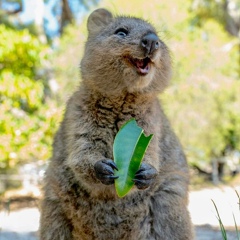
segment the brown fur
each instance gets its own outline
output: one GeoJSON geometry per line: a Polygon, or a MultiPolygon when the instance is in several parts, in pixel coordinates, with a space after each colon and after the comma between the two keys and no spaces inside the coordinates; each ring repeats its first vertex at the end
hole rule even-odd
{"type": "Polygon", "coordinates": [[[55,137],[53,148],[53,156],[46,173],[41,219],[40,240],[109,240],[151,240],[155,239],[164,240],[189,240],[193,239],[191,223],[187,209],[188,197],[188,184],[189,180],[187,164],[181,146],[171,129],[156,95],[167,86],[171,73],[171,62],[168,49],[160,39],[160,46],[151,56],[152,61],[150,65],[151,69],[147,75],[141,76],[128,60],[128,56],[140,59],[144,58],[144,52],[140,47],[140,40],[148,33],[157,33],[152,25],[141,19],[129,17],[114,17],[107,10],[99,9],[91,14],[88,20],[89,37],[86,44],[85,53],[81,63],[82,79],[81,87],[73,95],[68,102],[64,119],[55,137]],[[155,133],[143,161],[159,172],[147,189],[139,190],[136,186],[125,198],[117,198],[114,185],[105,185],[96,176],[94,166],[97,161],[104,159],[113,159],[112,149],[114,138],[121,125],[133,117],[147,134],[155,133]],[[128,28],[129,32],[128,36],[124,38],[117,36],[114,32],[120,27],[128,28]]]}

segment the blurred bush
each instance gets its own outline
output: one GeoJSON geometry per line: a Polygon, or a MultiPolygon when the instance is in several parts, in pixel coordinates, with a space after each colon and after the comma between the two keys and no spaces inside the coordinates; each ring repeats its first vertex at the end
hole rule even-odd
{"type": "Polygon", "coordinates": [[[239,42],[236,37],[230,36],[219,22],[212,19],[206,20],[205,24],[200,27],[191,22],[195,15],[194,11],[193,13],[189,13],[188,21],[180,23],[174,28],[174,35],[171,40],[172,48],[174,55],[174,68],[173,83],[162,97],[163,102],[167,113],[187,153],[188,159],[191,164],[205,167],[210,165],[213,159],[223,159],[226,155],[235,151],[240,151],[240,100],[239,61],[239,42]]]}
{"type": "Polygon", "coordinates": [[[1,111],[0,120],[0,173],[3,173],[10,169],[14,169],[18,163],[23,163],[34,160],[49,158],[50,153],[49,148],[50,148],[54,132],[60,115],[56,107],[56,103],[46,96],[48,86],[46,76],[40,74],[47,60],[49,50],[47,46],[41,43],[35,36],[31,35],[27,29],[23,30],[16,30],[9,28],[4,25],[0,25],[0,113],[1,111]]]}

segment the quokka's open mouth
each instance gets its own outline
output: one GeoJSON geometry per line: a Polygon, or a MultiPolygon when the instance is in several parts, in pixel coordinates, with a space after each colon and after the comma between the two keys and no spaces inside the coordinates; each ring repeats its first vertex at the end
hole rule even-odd
{"type": "Polygon", "coordinates": [[[129,62],[134,66],[139,74],[145,76],[143,75],[147,75],[149,73],[151,65],[151,59],[147,57],[143,59],[140,59],[129,57],[130,56],[126,57],[129,62]]]}

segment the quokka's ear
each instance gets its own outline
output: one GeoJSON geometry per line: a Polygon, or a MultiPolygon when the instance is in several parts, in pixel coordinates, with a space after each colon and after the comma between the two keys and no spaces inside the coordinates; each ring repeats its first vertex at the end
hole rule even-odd
{"type": "Polygon", "coordinates": [[[111,13],[107,10],[103,8],[99,8],[91,13],[89,17],[87,22],[87,26],[89,34],[89,35],[98,33],[104,26],[108,25],[108,24],[112,19],[113,17],[111,13]]]}

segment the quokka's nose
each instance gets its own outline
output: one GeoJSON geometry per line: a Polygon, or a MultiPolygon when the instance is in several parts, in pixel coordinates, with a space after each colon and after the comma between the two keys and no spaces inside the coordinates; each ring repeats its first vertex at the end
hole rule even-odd
{"type": "Polygon", "coordinates": [[[153,33],[149,33],[143,37],[141,43],[142,48],[145,50],[147,55],[150,55],[154,53],[154,51],[158,49],[160,44],[159,39],[157,35],[153,33]]]}

